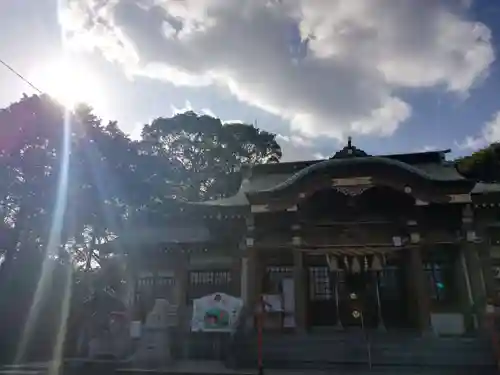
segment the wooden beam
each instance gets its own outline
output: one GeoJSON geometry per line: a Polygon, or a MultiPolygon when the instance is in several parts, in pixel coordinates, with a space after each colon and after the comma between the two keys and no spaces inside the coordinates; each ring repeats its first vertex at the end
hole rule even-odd
{"type": "Polygon", "coordinates": [[[450,198],[450,202],[448,203],[469,203],[473,200],[471,200],[471,195],[469,194],[450,194],[449,197],[450,198]]]}
{"type": "Polygon", "coordinates": [[[269,206],[264,204],[260,204],[262,205],[251,205],[251,212],[254,213],[260,213],[269,212],[270,210],[269,206]]]}

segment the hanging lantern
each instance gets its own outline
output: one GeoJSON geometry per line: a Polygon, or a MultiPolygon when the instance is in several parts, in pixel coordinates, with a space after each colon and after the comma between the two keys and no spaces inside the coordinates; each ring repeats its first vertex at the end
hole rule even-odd
{"type": "Polygon", "coordinates": [[[416,232],[412,232],[411,234],[410,232],[410,239],[411,243],[415,244],[420,242],[420,233],[416,232]]]}
{"type": "Polygon", "coordinates": [[[338,259],[334,256],[330,256],[328,253],[326,256],[328,266],[330,271],[336,272],[339,271],[338,259]]]}
{"type": "Polygon", "coordinates": [[[392,239],[393,241],[393,245],[396,247],[401,247],[402,245],[402,238],[398,236],[394,236],[392,239]]]}
{"type": "Polygon", "coordinates": [[[372,271],[376,271],[377,272],[382,271],[383,268],[382,265],[380,258],[378,255],[374,255],[373,258],[371,268],[372,271]]]}
{"type": "Polygon", "coordinates": [[[352,268],[351,269],[352,273],[357,274],[361,272],[361,267],[359,261],[357,257],[354,257],[352,264],[352,268]]]}
{"type": "Polygon", "coordinates": [[[466,238],[468,242],[475,242],[475,241],[477,238],[475,231],[471,230],[470,230],[466,232],[466,238]]]}

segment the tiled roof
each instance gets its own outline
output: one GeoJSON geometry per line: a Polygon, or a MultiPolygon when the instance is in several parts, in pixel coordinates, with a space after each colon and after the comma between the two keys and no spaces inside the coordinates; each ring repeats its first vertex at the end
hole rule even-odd
{"type": "Polygon", "coordinates": [[[480,182],[475,184],[475,186],[471,192],[473,194],[481,194],[496,193],[500,193],[500,183],[484,183],[480,182]]]}
{"type": "Polygon", "coordinates": [[[130,232],[119,235],[116,239],[105,244],[103,248],[112,249],[117,252],[123,248],[129,248],[138,245],[155,245],[165,243],[191,243],[196,242],[200,243],[208,241],[211,237],[208,229],[203,226],[198,225],[189,227],[183,226],[173,227],[151,228],[147,227],[141,228],[137,228],[130,232]]]}
{"type": "Polygon", "coordinates": [[[377,157],[363,157],[359,158],[339,159],[332,159],[310,163],[299,171],[284,173],[278,170],[276,174],[269,171],[265,173],[253,173],[248,180],[243,182],[238,192],[233,196],[225,198],[197,203],[202,205],[228,207],[246,206],[250,204],[247,198],[247,194],[273,190],[281,186],[292,183],[295,180],[307,174],[312,170],[318,169],[323,167],[327,164],[332,166],[340,163],[352,163],[354,165],[362,160],[366,163],[367,159],[375,164],[379,162],[396,165],[420,175],[424,178],[436,181],[465,181],[464,177],[460,175],[452,163],[445,162],[439,163],[407,164],[395,158],[377,157]]]}

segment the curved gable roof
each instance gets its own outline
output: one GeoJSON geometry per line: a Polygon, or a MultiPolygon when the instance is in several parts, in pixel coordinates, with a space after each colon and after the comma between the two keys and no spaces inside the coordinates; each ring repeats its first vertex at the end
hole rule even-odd
{"type": "MultiPolygon", "coordinates": [[[[458,172],[445,174],[433,173],[434,172],[441,172],[445,167],[438,165],[435,171],[431,172],[430,168],[418,168],[414,166],[395,159],[391,159],[383,157],[362,157],[360,158],[338,159],[329,159],[307,167],[294,174],[286,180],[270,188],[259,191],[268,193],[285,189],[289,186],[305,178],[310,175],[332,169],[345,167],[354,168],[362,166],[368,166],[385,165],[394,167],[395,169],[399,168],[428,181],[444,182],[455,181],[467,181],[464,177],[458,174],[458,172]]],[[[255,191],[255,194],[260,193],[255,191]]]]}
{"type": "Polygon", "coordinates": [[[225,207],[244,207],[249,205],[253,198],[274,197],[313,176],[328,174],[330,178],[377,175],[382,168],[389,169],[391,174],[395,175],[403,173],[401,179],[408,179],[409,183],[419,181],[427,185],[459,187],[463,190],[471,190],[474,184],[458,173],[453,163],[439,161],[430,153],[418,154],[420,163],[413,163],[403,162],[399,157],[375,156],[333,159],[318,161],[301,162],[270,165],[259,165],[250,169],[249,177],[244,180],[238,192],[233,196],[221,199],[196,203],[203,205],[225,207]],[[429,155],[435,158],[429,160],[429,155]],[[421,155],[426,156],[422,160],[421,155]]]}
{"type": "Polygon", "coordinates": [[[385,157],[360,157],[345,159],[329,159],[309,166],[299,171],[277,185],[258,191],[251,191],[247,193],[249,201],[264,201],[268,199],[280,199],[290,194],[295,195],[304,189],[309,190],[315,186],[328,186],[334,178],[372,177],[375,184],[386,184],[396,186],[407,185],[422,192],[427,196],[436,194],[432,192],[451,193],[457,190],[461,193],[469,192],[474,186],[473,182],[464,178],[451,165],[442,163],[422,166],[422,168],[398,160],[385,157]]]}

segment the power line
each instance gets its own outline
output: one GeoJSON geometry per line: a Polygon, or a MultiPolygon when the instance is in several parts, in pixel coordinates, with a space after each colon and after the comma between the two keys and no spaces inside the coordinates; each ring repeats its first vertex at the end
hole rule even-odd
{"type": "Polygon", "coordinates": [[[0,58],[0,64],[1,64],[10,71],[27,84],[36,91],[41,94],[44,92],[37,87],[31,82],[26,78],[10,65],[0,58]]]}

